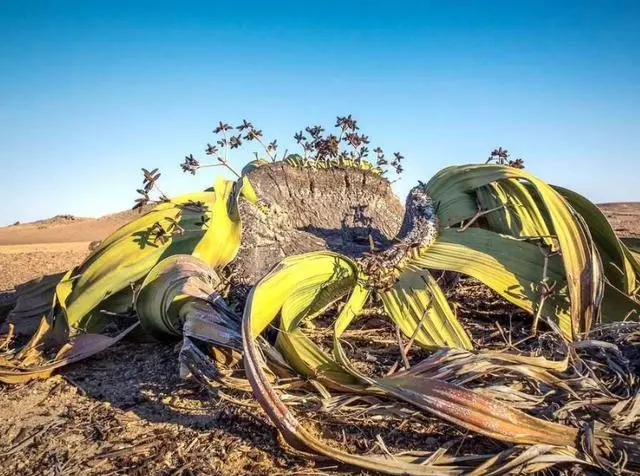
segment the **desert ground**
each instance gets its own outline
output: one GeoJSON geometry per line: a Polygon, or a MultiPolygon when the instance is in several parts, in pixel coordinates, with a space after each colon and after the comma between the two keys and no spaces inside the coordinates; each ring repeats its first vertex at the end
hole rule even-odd
{"type": "MultiPolygon", "coordinates": [[[[215,474],[329,474],[346,471],[330,462],[310,460],[285,453],[278,444],[276,432],[257,407],[232,405],[211,396],[196,383],[180,380],[178,373],[177,349],[170,345],[154,342],[123,342],[97,357],[75,365],[45,381],[36,381],[20,386],[0,386],[0,474],[22,475],[31,474],[161,474],[166,475],[215,474]]],[[[123,212],[97,219],[60,216],[37,222],[0,228],[0,304],[10,301],[13,287],[40,275],[65,270],[81,262],[88,253],[92,242],[98,241],[135,216],[132,212],[123,212]]],[[[601,208],[622,236],[640,237],[640,203],[604,203],[601,208]]],[[[426,435],[423,446],[437,446],[437,439],[426,435]]],[[[474,316],[473,309],[468,317],[482,319],[486,311],[474,316]]],[[[463,439],[470,436],[459,432],[452,437],[463,439]]],[[[434,420],[431,431],[437,434],[438,424],[434,420]]]]}
{"type": "MultiPolygon", "coordinates": [[[[97,357],[49,379],[15,387],[0,386],[0,474],[41,474],[45,475],[72,474],[247,474],[284,473],[296,468],[305,471],[304,459],[293,459],[278,448],[274,429],[259,412],[238,410],[213,399],[197,384],[180,380],[178,373],[177,351],[172,346],[155,342],[126,342],[97,357]]],[[[40,275],[62,271],[80,263],[89,252],[91,243],[100,240],[136,216],[137,212],[123,212],[96,219],[61,216],[36,222],[0,228],[0,303],[9,301],[14,286],[40,275]]]]}

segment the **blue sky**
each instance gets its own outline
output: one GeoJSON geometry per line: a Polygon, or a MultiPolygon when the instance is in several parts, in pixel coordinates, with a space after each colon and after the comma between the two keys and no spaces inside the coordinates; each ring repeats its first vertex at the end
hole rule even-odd
{"type": "MultiPolygon", "coordinates": [[[[270,137],[291,145],[293,132],[309,124],[332,125],[337,114],[352,113],[372,139],[386,149],[402,151],[407,158],[404,178],[394,186],[402,196],[419,179],[428,179],[444,165],[482,160],[498,144],[525,158],[529,169],[548,181],[567,186],[599,202],[640,200],[640,1],[541,1],[339,2],[230,2],[12,1],[0,1],[0,225],[66,213],[93,217],[131,207],[140,178],[139,167],[161,167],[161,186],[171,195],[208,187],[216,174],[210,170],[195,177],[182,174],[177,165],[187,152],[200,155],[217,121],[250,119],[270,137]]],[[[251,158],[248,151],[231,156],[238,167],[251,158]]]]}

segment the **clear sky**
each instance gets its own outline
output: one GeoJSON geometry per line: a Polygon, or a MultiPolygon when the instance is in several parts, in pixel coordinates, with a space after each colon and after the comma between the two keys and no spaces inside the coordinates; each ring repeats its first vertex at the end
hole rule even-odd
{"type": "MultiPolygon", "coordinates": [[[[444,165],[482,160],[498,144],[525,158],[529,169],[548,181],[572,188],[598,202],[640,200],[640,1],[464,1],[262,2],[62,1],[1,0],[0,11],[0,225],[66,213],[90,217],[131,207],[142,167],[161,167],[161,186],[171,195],[207,187],[213,180],[212,169],[200,176],[183,175],[177,165],[187,153],[201,154],[217,121],[249,118],[269,136],[286,142],[297,130],[310,123],[332,125],[337,114],[352,113],[366,133],[385,149],[402,151],[407,158],[404,179],[395,185],[402,196],[417,179],[428,179],[444,165]]],[[[234,154],[234,164],[240,168],[250,155],[234,154]]]]}

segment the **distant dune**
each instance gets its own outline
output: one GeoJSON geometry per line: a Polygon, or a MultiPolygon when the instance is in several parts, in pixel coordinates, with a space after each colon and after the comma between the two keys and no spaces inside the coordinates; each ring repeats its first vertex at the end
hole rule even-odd
{"type": "Polygon", "coordinates": [[[118,228],[139,215],[137,211],[125,211],[98,218],[82,218],[69,215],[60,215],[47,219],[0,228],[0,303],[9,298],[1,291],[12,290],[16,285],[44,274],[54,273],[67,270],[80,263],[88,255],[91,242],[102,240],[118,228]]]}
{"type": "Polygon", "coordinates": [[[130,210],[103,216],[99,218],[93,218],[75,217],[71,215],[58,215],[54,217],[33,222],[9,226],[0,228],[0,247],[8,245],[26,245],[44,243],[88,242],[102,240],[117,228],[139,216],[139,212],[130,210]]]}

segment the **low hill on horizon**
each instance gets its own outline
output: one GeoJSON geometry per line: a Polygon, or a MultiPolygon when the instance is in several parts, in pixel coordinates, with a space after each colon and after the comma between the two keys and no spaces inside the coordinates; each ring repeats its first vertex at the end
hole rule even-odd
{"type": "Polygon", "coordinates": [[[118,228],[141,215],[137,210],[126,210],[106,215],[98,218],[78,217],[71,215],[57,215],[53,217],[26,223],[19,223],[0,228],[0,246],[28,245],[42,243],[63,243],[100,241],[118,228]]]}

